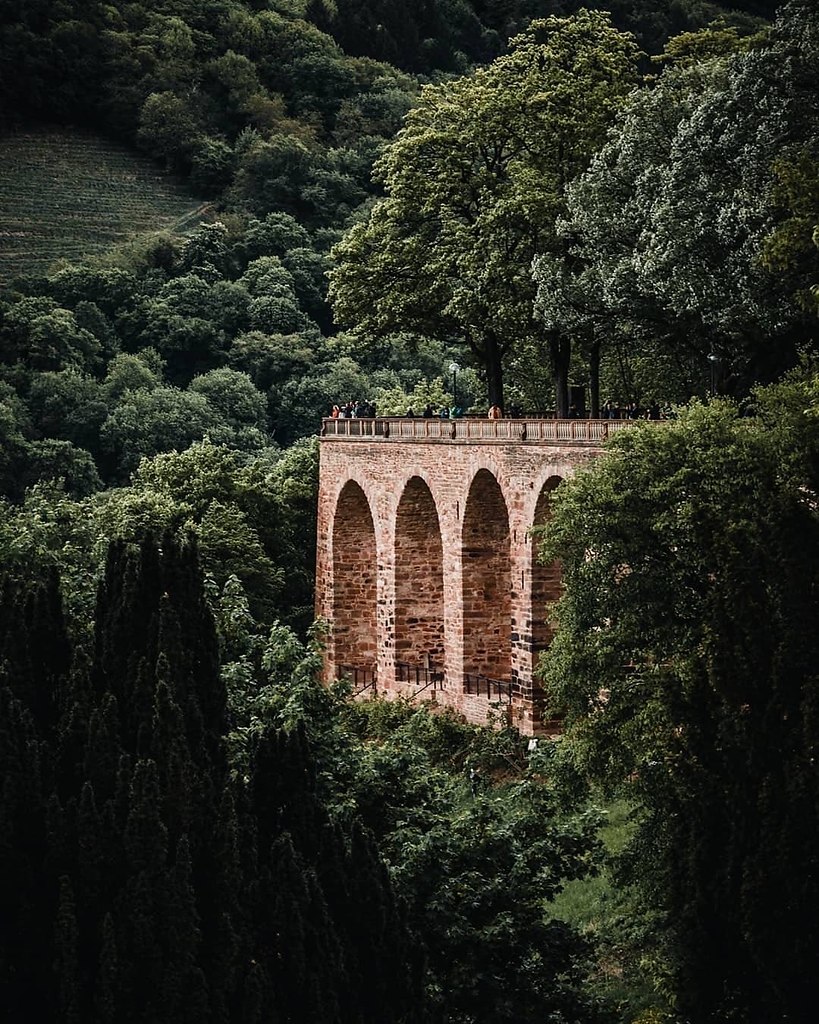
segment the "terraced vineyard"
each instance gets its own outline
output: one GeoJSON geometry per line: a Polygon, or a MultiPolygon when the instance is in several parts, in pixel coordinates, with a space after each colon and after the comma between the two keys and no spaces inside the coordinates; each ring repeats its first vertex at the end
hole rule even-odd
{"type": "Polygon", "coordinates": [[[103,250],[134,235],[162,229],[184,232],[205,216],[208,210],[150,161],[97,136],[65,129],[36,129],[0,137],[0,284],[23,272],[45,271],[59,258],[78,260],[103,250]]]}

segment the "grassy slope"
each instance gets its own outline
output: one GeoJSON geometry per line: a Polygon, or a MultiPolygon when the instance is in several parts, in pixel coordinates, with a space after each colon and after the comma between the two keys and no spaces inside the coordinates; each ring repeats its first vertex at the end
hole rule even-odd
{"type": "Polygon", "coordinates": [[[19,273],[43,272],[58,259],[78,260],[100,252],[132,236],[156,230],[180,230],[198,220],[203,209],[193,197],[149,161],[122,147],[93,135],[65,129],[36,128],[0,138],[0,282],[7,282],[19,273]]]}
{"type": "MultiPolygon", "coordinates": [[[[568,883],[548,909],[552,915],[595,937],[600,943],[600,956],[593,984],[597,993],[619,1009],[618,1019],[625,1024],[659,1024],[671,1019],[660,1005],[663,1001],[653,989],[650,950],[642,949],[640,937],[631,926],[635,909],[613,880],[607,864],[597,876],[568,883]]],[[[622,851],[633,831],[628,801],[620,799],[606,806],[606,821],[600,831],[600,837],[608,854],[614,857],[622,851]]]]}

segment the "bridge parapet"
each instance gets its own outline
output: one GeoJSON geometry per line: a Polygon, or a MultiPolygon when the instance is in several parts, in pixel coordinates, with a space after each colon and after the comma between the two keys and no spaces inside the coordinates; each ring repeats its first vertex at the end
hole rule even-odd
{"type": "Polygon", "coordinates": [[[376,439],[394,441],[408,440],[433,441],[516,442],[589,445],[599,446],[619,431],[633,426],[640,421],[621,419],[499,419],[495,420],[469,417],[451,419],[387,417],[371,418],[340,418],[325,418],[322,422],[321,437],[334,438],[376,439]]]}

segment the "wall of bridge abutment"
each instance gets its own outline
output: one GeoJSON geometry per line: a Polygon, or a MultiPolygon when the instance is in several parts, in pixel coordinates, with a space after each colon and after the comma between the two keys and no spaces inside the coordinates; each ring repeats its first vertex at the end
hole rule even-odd
{"type": "Polygon", "coordinates": [[[543,730],[540,695],[533,674],[539,652],[549,641],[548,604],[559,596],[559,570],[536,565],[530,528],[548,517],[549,497],[554,487],[602,452],[602,444],[585,441],[554,442],[482,438],[406,437],[391,432],[388,436],[322,436],[320,447],[316,612],[330,623],[324,666],[325,682],[349,674],[356,689],[365,692],[373,682],[380,693],[433,698],[457,710],[473,723],[506,716],[527,735],[543,730]]]}

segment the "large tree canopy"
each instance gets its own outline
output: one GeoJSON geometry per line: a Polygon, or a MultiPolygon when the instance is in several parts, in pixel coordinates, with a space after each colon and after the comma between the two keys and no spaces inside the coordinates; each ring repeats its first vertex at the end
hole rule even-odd
{"type": "MultiPolygon", "coordinates": [[[[797,345],[815,336],[815,326],[805,314],[804,297],[816,274],[816,254],[809,240],[818,215],[814,169],[819,148],[819,120],[815,99],[819,85],[819,13],[813,5],[797,0],[785,7],[768,40],[700,64],[674,50],[675,61],[653,88],[636,92],[587,172],[568,187],[567,216],[560,226],[572,259],[571,271],[547,254],[537,262],[538,304],[547,325],[557,328],[596,327],[622,336],[631,348],[648,345],[677,364],[689,395],[706,376],[709,356],[715,364],[721,391],[743,395],[756,381],[770,381],[794,363],[797,345]]],[[[712,48],[721,38],[711,33],[712,48]]]]}
{"type": "Polygon", "coordinates": [[[818,993],[815,966],[819,896],[815,843],[819,819],[819,771],[816,758],[817,706],[819,530],[816,496],[819,479],[819,379],[788,381],[756,395],[756,417],[741,416],[725,401],[691,408],[675,423],[629,431],[596,466],[560,487],[547,533],[548,557],[562,559],[566,589],[558,607],[559,630],[546,661],[546,680],[554,701],[568,711],[562,745],[574,769],[611,787],[625,786],[639,807],[639,826],[626,863],[650,905],[659,910],[674,986],[682,1018],[703,1023],[738,1019],[749,1024],[811,1021],[818,993]]]}
{"type": "MultiPolygon", "coordinates": [[[[572,18],[537,21],[510,43],[510,52],[485,68],[452,82],[426,87],[404,127],[375,167],[388,195],[374,207],[367,222],[356,225],[334,251],[336,265],[331,274],[331,295],[338,320],[377,334],[400,330],[463,340],[487,371],[490,403],[503,404],[503,360],[514,346],[527,343],[543,352],[545,338],[533,315],[534,286],[529,271],[533,256],[549,244],[569,180],[583,170],[636,77],[637,48],[630,37],[614,30],[606,14],[584,11],[572,18]]],[[[549,338],[556,369],[565,376],[569,358],[562,338],[549,338]]]]}

